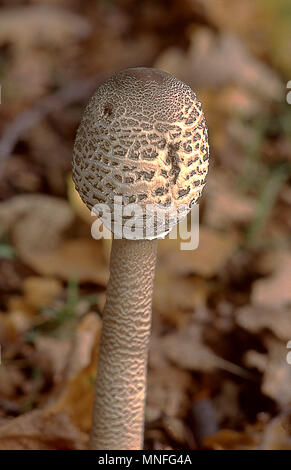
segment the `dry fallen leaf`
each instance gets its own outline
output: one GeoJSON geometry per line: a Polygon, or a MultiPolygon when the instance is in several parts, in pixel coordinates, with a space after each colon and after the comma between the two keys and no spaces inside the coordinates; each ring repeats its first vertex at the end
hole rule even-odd
{"type": "Polygon", "coordinates": [[[201,226],[199,232],[199,247],[195,250],[185,250],[183,251],[176,249],[179,245],[179,240],[164,239],[161,243],[161,250],[159,249],[161,260],[164,262],[165,268],[173,273],[186,275],[187,274],[196,274],[208,278],[217,275],[223,268],[237,249],[239,240],[235,232],[231,232],[223,233],[213,229],[201,226]]]}
{"type": "Polygon", "coordinates": [[[51,407],[51,413],[61,413],[65,412],[71,419],[74,424],[83,431],[88,432],[91,426],[92,415],[94,394],[94,384],[96,376],[99,344],[101,331],[101,320],[95,315],[97,324],[94,327],[96,332],[94,344],[92,348],[90,360],[89,364],[74,375],[70,377],[56,402],[51,407]]]}
{"type": "Polygon", "coordinates": [[[25,378],[23,372],[15,366],[7,367],[2,364],[0,368],[0,396],[3,398],[16,399],[23,384],[25,378]]]}
{"type": "Polygon", "coordinates": [[[183,311],[189,312],[193,312],[194,310],[204,306],[210,289],[209,283],[207,283],[204,279],[189,277],[185,278],[176,276],[168,272],[166,268],[161,264],[158,265],[156,270],[153,299],[153,308],[172,323],[174,322],[177,326],[183,325],[185,319],[183,315],[183,311]]]}
{"type": "Polygon", "coordinates": [[[243,414],[240,406],[240,402],[239,398],[240,390],[239,386],[234,382],[229,380],[225,380],[222,385],[220,392],[213,400],[216,412],[217,420],[220,422],[230,422],[232,427],[233,426],[241,422],[243,418],[243,414]]]}
{"type": "Polygon", "coordinates": [[[291,398],[291,389],[290,385],[291,381],[291,369],[290,364],[287,363],[287,355],[288,351],[285,343],[283,343],[274,338],[266,338],[265,343],[268,350],[268,358],[262,384],[262,392],[266,395],[274,399],[278,403],[282,405],[290,404],[291,398]]]}
{"type": "Polygon", "coordinates": [[[247,367],[253,367],[257,368],[260,372],[264,372],[267,366],[268,361],[267,354],[260,353],[257,351],[251,349],[249,350],[248,350],[244,356],[244,362],[247,367]]]}
{"type": "Polygon", "coordinates": [[[90,429],[92,420],[94,393],[94,382],[96,375],[97,363],[93,367],[93,362],[92,365],[84,369],[75,377],[70,380],[64,392],[52,407],[52,411],[57,414],[59,413],[66,412],[74,424],[83,431],[88,432],[90,429]]]}
{"type": "Polygon", "coordinates": [[[183,417],[188,409],[190,403],[189,398],[189,392],[193,390],[194,387],[193,380],[190,373],[179,369],[171,365],[167,364],[161,368],[150,368],[148,379],[148,391],[146,409],[146,422],[150,423],[163,417],[183,417]]]}
{"type": "Polygon", "coordinates": [[[186,428],[184,423],[181,419],[174,417],[167,417],[163,419],[163,427],[172,440],[183,446],[188,443],[187,442],[187,433],[186,428]]]}
{"type": "MultiPolygon", "coordinates": [[[[5,323],[6,328],[1,332],[5,338],[4,332],[8,333],[7,340],[11,334],[10,339],[15,338],[13,339],[19,338],[27,331],[34,326],[36,318],[35,314],[35,310],[31,307],[24,301],[23,297],[17,296],[12,296],[8,302],[8,311],[9,315],[6,314],[6,318],[5,323]]],[[[3,340],[4,343],[4,337],[3,340]]]]}
{"type": "Polygon", "coordinates": [[[34,345],[37,356],[37,365],[44,374],[49,377],[53,385],[62,383],[64,376],[64,372],[67,365],[69,354],[70,356],[72,339],[68,337],[55,338],[51,336],[37,335],[34,339],[34,345]]]}
{"type": "Polygon", "coordinates": [[[204,221],[212,226],[223,228],[228,226],[232,223],[248,223],[253,218],[256,208],[256,203],[254,199],[238,192],[235,186],[230,183],[231,179],[217,170],[215,173],[211,173],[207,181],[207,185],[205,217],[204,221]]]}
{"type": "Polygon", "coordinates": [[[258,13],[259,13],[260,26],[262,31],[264,34],[264,41],[265,47],[268,52],[271,61],[273,65],[282,71],[282,75],[289,77],[291,72],[290,61],[290,56],[289,52],[291,47],[290,28],[290,3],[283,0],[269,0],[267,3],[263,0],[257,0],[260,8],[258,13]]]}
{"type": "Polygon", "coordinates": [[[0,234],[11,232],[13,241],[20,256],[28,265],[30,258],[36,252],[48,251],[58,246],[63,237],[63,233],[70,226],[73,221],[74,215],[72,210],[67,202],[59,198],[39,194],[16,196],[0,204],[0,234]]]}
{"type": "Polygon", "coordinates": [[[2,9],[0,23],[0,45],[8,41],[22,50],[28,47],[43,45],[55,46],[64,45],[74,39],[86,37],[90,31],[90,25],[88,20],[73,12],[55,6],[43,5],[32,5],[23,7],[2,9]]]}
{"type": "Polygon", "coordinates": [[[199,30],[195,29],[194,33],[191,39],[190,47],[187,54],[176,48],[169,49],[162,53],[155,63],[155,67],[159,68],[171,73],[192,86],[195,89],[202,87],[209,88],[216,88],[235,83],[242,87],[246,87],[260,95],[278,101],[282,99],[284,91],[284,87],[276,73],[262,62],[256,59],[247,49],[241,41],[239,37],[229,32],[217,33],[212,32],[210,29],[200,28],[199,30]]]}
{"type": "Polygon", "coordinates": [[[244,328],[249,331],[257,333],[266,328],[275,334],[279,339],[288,340],[291,338],[291,309],[280,309],[280,310],[267,307],[250,306],[252,305],[239,308],[236,313],[237,323],[244,328]]]}
{"type": "Polygon", "coordinates": [[[64,233],[70,226],[74,217],[73,211],[67,202],[58,198],[35,194],[34,195],[18,196],[0,204],[0,219],[2,232],[12,232],[12,237],[18,254],[25,263],[43,276],[60,278],[66,280],[75,277],[81,282],[94,282],[101,285],[106,285],[108,278],[108,267],[103,252],[103,245],[101,241],[87,238],[67,240],[63,241],[64,233]]]}
{"type": "Polygon", "coordinates": [[[259,441],[259,437],[255,433],[253,434],[249,432],[244,431],[240,432],[234,430],[226,429],[221,429],[216,435],[205,438],[204,443],[205,447],[216,450],[253,450],[257,448],[259,441]]]}
{"type": "Polygon", "coordinates": [[[244,0],[244,2],[230,2],[227,0],[221,0],[214,2],[211,0],[203,0],[203,6],[207,15],[207,18],[221,30],[233,31],[239,33],[247,38],[252,34],[254,26],[252,22],[258,19],[257,1],[249,0],[244,0]]]}
{"type": "Polygon", "coordinates": [[[247,426],[245,430],[240,432],[228,429],[222,429],[214,436],[210,436],[205,439],[204,443],[207,448],[219,450],[227,450],[231,449],[236,450],[291,450],[290,411],[287,410],[274,418],[267,423],[261,423],[259,422],[251,426],[247,426]]]}
{"type": "Polygon", "coordinates": [[[264,244],[257,253],[240,242],[257,209],[256,192],[261,188],[249,185],[250,192],[240,190],[239,180],[248,179],[248,159],[254,157],[252,176],[264,179],[264,171],[291,159],[288,110],[281,106],[287,95],[286,82],[282,84],[282,72],[290,70],[290,7],[285,0],[247,0],[243,2],[187,0],[168,2],[91,2],[82,9],[81,2],[62,2],[38,0],[2,9],[0,18],[1,82],[3,91],[1,125],[7,126],[6,143],[12,142],[0,186],[0,252],[8,258],[0,260],[0,343],[2,347],[2,364],[0,368],[0,448],[77,449],[85,447],[91,422],[101,320],[95,312],[86,313],[91,305],[101,312],[106,292],[98,287],[107,283],[111,240],[91,241],[89,234],[94,217],[81,201],[70,176],[65,185],[73,138],[87,89],[85,76],[106,75],[139,62],[163,68],[184,80],[197,91],[205,109],[215,156],[201,208],[200,247],[192,252],[180,251],[181,239],[159,241],[159,260],[156,271],[146,413],[146,448],[161,449],[203,447],[203,438],[212,435],[205,447],[217,449],[290,449],[290,367],[287,363],[288,343],[290,339],[290,253],[286,237],[291,196],[286,183],[280,192],[268,226],[282,254],[264,244]],[[201,413],[213,409],[213,415],[206,413],[197,428],[190,417],[197,402],[201,413]],[[253,376],[247,381],[245,372],[219,355],[239,364],[243,354],[253,376]],[[79,298],[74,281],[69,283],[67,297],[64,285],[75,276],[82,282],[79,298]],[[25,131],[25,117],[44,118],[25,131]],[[79,72],[78,92],[75,106],[70,106],[79,72]],[[216,370],[221,367],[239,375],[239,379],[216,370]],[[271,259],[269,264],[259,265],[267,256],[271,259]],[[55,109],[54,89],[59,99],[55,109]],[[32,407],[36,412],[21,414],[32,407]],[[264,118],[262,128],[255,123],[264,118]],[[58,199],[43,194],[61,195],[58,199]],[[217,435],[216,426],[224,428],[217,435]],[[250,425],[256,415],[258,423],[250,425]],[[66,91],[72,81],[72,92],[66,91]]]}
{"type": "Polygon", "coordinates": [[[34,410],[10,421],[0,427],[0,449],[3,450],[60,450],[78,450],[85,449],[87,440],[87,436],[73,425],[69,417],[64,413],[55,414],[45,410],[34,410]]]}
{"type": "Polygon", "coordinates": [[[53,302],[58,295],[62,292],[63,288],[61,282],[55,279],[51,278],[31,276],[24,280],[23,285],[24,299],[28,304],[36,309],[40,309],[49,305],[53,302]]]}
{"type": "Polygon", "coordinates": [[[291,450],[291,419],[290,410],[281,414],[270,421],[267,425],[263,433],[262,442],[259,449],[266,450],[291,450]]]}
{"type": "Polygon", "coordinates": [[[274,271],[272,275],[267,278],[260,279],[254,282],[252,294],[252,304],[275,309],[280,309],[291,304],[291,286],[290,282],[291,276],[291,255],[289,251],[285,252],[281,252],[275,253],[273,263],[274,261],[274,271]]]}
{"type": "Polygon", "coordinates": [[[59,247],[52,251],[35,253],[30,255],[30,265],[38,272],[46,276],[51,276],[60,278],[66,280],[74,278],[81,282],[92,282],[104,286],[107,284],[109,276],[109,270],[103,254],[102,243],[101,241],[85,238],[78,238],[63,242],[59,247]]]}
{"type": "Polygon", "coordinates": [[[249,366],[258,368],[262,372],[263,372],[262,393],[270,397],[282,406],[288,405],[291,400],[291,389],[290,385],[291,381],[291,368],[287,361],[287,356],[288,350],[285,343],[284,343],[273,337],[269,336],[264,339],[264,343],[268,351],[267,354],[258,353],[257,351],[248,351],[245,356],[245,363],[249,366]]]}
{"type": "Polygon", "coordinates": [[[79,41],[88,36],[91,30],[91,26],[89,20],[69,10],[51,5],[33,5],[19,6],[12,8],[2,8],[0,20],[0,46],[9,44],[10,56],[10,61],[3,61],[4,66],[1,79],[2,85],[5,90],[5,103],[18,102],[22,100],[36,99],[46,93],[52,82],[52,75],[56,70],[56,56],[59,56],[59,60],[64,61],[70,56],[72,47],[79,41]]]}
{"type": "Polygon", "coordinates": [[[18,336],[19,332],[14,320],[11,316],[6,313],[0,312],[0,344],[4,344],[3,343],[15,341],[18,336]]]}
{"type": "MultiPolygon", "coordinates": [[[[99,341],[100,334],[102,323],[98,314],[92,312],[85,315],[81,320],[75,332],[72,346],[66,372],[66,379],[71,378],[75,376],[90,364],[92,359],[92,352],[97,341],[99,341]]],[[[95,362],[95,357],[93,359],[95,362]]]]}
{"type": "Polygon", "coordinates": [[[200,371],[212,371],[217,368],[220,368],[239,375],[244,375],[244,371],[238,366],[218,356],[207,346],[203,343],[201,327],[191,324],[179,332],[166,335],[160,338],[161,346],[166,357],[176,365],[185,369],[200,371]]]}

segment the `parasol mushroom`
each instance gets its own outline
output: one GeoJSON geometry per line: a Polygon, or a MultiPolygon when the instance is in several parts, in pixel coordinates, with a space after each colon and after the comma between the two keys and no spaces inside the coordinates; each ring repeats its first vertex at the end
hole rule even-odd
{"type": "Polygon", "coordinates": [[[75,141],[73,163],[73,177],[76,188],[85,204],[91,209],[98,203],[110,206],[113,237],[110,266],[110,278],[107,290],[107,298],[104,310],[90,447],[94,449],[141,449],[143,445],[147,361],[151,322],[151,304],[158,238],[163,237],[187,214],[200,195],[203,188],[208,167],[208,151],[207,130],[201,104],[189,86],[165,72],[149,68],[130,68],[117,73],[99,86],[86,107],[75,141]],[[121,217],[121,226],[117,227],[114,212],[116,196],[121,198],[121,207],[136,203],[142,210],[142,215],[137,223],[142,229],[141,233],[121,237],[129,216],[121,217]],[[151,220],[149,232],[145,230],[145,211],[148,204],[157,211],[151,220]]]}

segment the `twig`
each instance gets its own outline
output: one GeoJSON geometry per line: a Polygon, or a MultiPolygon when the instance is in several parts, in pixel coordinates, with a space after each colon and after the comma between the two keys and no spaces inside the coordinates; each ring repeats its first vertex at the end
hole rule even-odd
{"type": "Polygon", "coordinates": [[[105,77],[98,75],[82,80],[77,80],[73,81],[64,87],[52,94],[45,97],[38,101],[34,107],[23,112],[11,123],[6,126],[0,139],[0,176],[3,169],[3,165],[10,155],[15,145],[21,136],[29,129],[45,117],[51,112],[61,109],[69,104],[85,99],[96,88],[98,84],[102,82],[105,77]]]}

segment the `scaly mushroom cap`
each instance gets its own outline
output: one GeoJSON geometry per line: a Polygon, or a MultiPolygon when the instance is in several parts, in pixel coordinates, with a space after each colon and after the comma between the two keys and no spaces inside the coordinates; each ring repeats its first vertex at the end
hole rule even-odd
{"type": "Polygon", "coordinates": [[[162,71],[149,68],[131,68],[119,72],[111,77],[96,90],[85,110],[75,141],[73,163],[73,178],[77,189],[82,199],[90,209],[99,203],[106,203],[113,210],[114,196],[121,196],[123,205],[133,203],[139,204],[143,211],[147,204],[153,204],[160,212],[166,214],[167,223],[166,230],[156,225],[155,235],[151,237],[144,236],[140,238],[154,238],[163,235],[184,217],[199,197],[204,186],[208,167],[209,154],[206,124],[200,101],[190,87],[169,74],[162,71]],[[173,206],[178,212],[178,218],[171,220],[173,206]]]}

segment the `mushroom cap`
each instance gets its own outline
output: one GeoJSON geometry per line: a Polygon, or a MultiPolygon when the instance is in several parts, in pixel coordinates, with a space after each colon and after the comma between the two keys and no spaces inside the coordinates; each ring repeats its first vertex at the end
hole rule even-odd
{"type": "MultiPolygon", "coordinates": [[[[144,226],[146,208],[155,213],[152,223],[155,232],[145,232],[144,227],[141,236],[121,235],[126,238],[157,238],[163,236],[188,213],[201,194],[208,169],[209,154],[207,129],[201,104],[196,95],[189,86],[167,73],[159,70],[144,67],[126,69],[115,74],[97,88],[86,108],[75,141],[73,161],[73,178],[76,188],[85,204],[91,209],[97,204],[108,204],[111,212],[111,222],[115,220],[114,203],[120,204],[124,207],[128,204],[137,204],[142,210],[142,215],[137,221],[137,225],[144,226]],[[163,216],[166,223],[161,223],[163,216]]],[[[122,218],[122,226],[108,226],[108,219],[101,217],[106,226],[118,235],[128,219],[128,215],[122,218]]]]}

